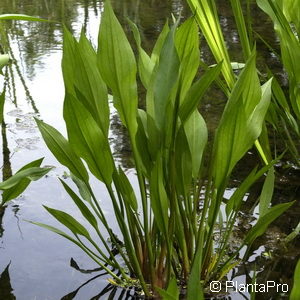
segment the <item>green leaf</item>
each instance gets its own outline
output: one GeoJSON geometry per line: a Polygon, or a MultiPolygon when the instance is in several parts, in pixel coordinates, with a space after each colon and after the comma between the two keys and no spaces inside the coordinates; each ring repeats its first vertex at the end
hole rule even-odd
{"type": "Polygon", "coordinates": [[[163,129],[166,121],[166,114],[167,108],[170,103],[171,99],[171,95],[179,77],[179,69],[180,63],[177,52],[174,42],[174,32],[176,28],[174,27],[168,34],[162,48],[159,58],[159,62],[154,71],[153,76],[151,79],[151,88],[154,96],[147,99],[147,111],[153,118],[158,129],[161,130],[163,129]]]}
{"type": "Polygon", "coordinates": [[[166,22],[154,46],[151,56],[151,61],[152,61],[154,65],[158,62],[161,51],[162,48],[165,42],[165,40],[170,30],[168,23],[169,22],[166,22]]]}
{"type": "Polygon", "coordinates": [[[212,82],[216,79],[220,72],[222,63],[221,65],[221,63],[211,68],[207,71],[202,76],[196,83],[194,83],[187,93],[187,94],[183,102],[180,106],[179,111],[179,115],[182,122],[185,123],[201,102],[200,101],[207,90],[210,86],[212,82]]]}
{"type": "MultiPolygon", "coordinates": [[[[71,147],[74,149],[75,153],[86,161],[91,172],[100,180],[108,184],[110,184],[112,180],[112,174],[114,169],[114,165],[107,139],[87,109],[75,98],[68,93],[65,97],[64,106],[64,117],[67,127],[68,135],[71,147]]],[[[77,177],[77,175],[73,172],[77,177]]]]}
{"type": "Polygon", "coordinates": [[[159,153],[157,160],[153,168],[150,181],[150,189],[151,205],[156,223],[161,232],[163,232],[167,237],[168,209],[168,197],[163,183],[162,166],[162,162],[160,158],[159,153]]]}
{"type": "Polygon", "coordinates": [[[84,182],[78,178],[73,174],[71,172],[71,178],[74,183],[75,183],[82,198],[89,203],[91,203],[91,197],[92,197],[88,187],[85,182],[84,182]]]}
{"type": "Polygon", "coordinates": [[[137,127],[136,120],[138,98],[137,94],[136,75],[137,70],[134,55],[130,45],[121,26],[116,17],[112,9],[110,1],[105,2],[104,14],[103,12],[100,28],[98,42],[99,47],[98,52],[98,61],[101,75],[108,86],[112,89],[114,98],[114,104],[124,125],[129,129],[130,134],[134,135],[137,127]]]}
{"type": "Polygon", "coordinates": [[[48,168],[30,167],[32,168],[28,168],[21,170],[17,173],[9,178],[3,182],[0,183],[0,190],[6,190],[11,188],[15,186],[20,183],[21,180],[26,179],[31,180],[29,181],[34,181],[39,179],[48,173],[52,168],[48,168]]]}
{"type": "Polygon", "coordinates": [[[5,67],[9,62],[10,58],[8,54],[0,54],[0,74],[4,75],[3,74],[2,71],[3,67],[5,67]]]}
{"type": "Polygon", "coordinates": [[[253,52],[234,87],[226,106],[216,133],[213,152],[214,152],[214,172],[215,184],[217,188],[224,182],[229,175],[236,164],[252,146],[259,136],[261,132],[264,119],[270,102],[271,94],[271,79],[264,86],[260,87],[255,64],[255,52],[253,52]]]}
{"type": "Polygon", "coordinates": [[[26,221],[30,223],[46,229],[55,233],[63,237],[72,242],[79,247],[84,250],[85,250],[81,244],[76,240],[72,237],[67,234],[59,229],[58,229],[54,227],[43,223],[30,221],[26,221]]]}
{"type": "Polygon", "coordinates": [[[168,286],[167,290],[164,290],[160,288],[156,288],[161,297],[161,299],[166,300],[179,300],[179,292],[177,284],[176,279],[175,277],[172,277],[168,286]]]}
{"type": "Polygon", "coordinates": [[[279,204],[269,209],[268,212],[258,219],[257,223],[253,226],[247,234],[243,242],[243,244],[248,245],[248,246],[252,244],[255,239],[263,234],[266,230],[270,223],[271,223],[278,217],[282,214],[290,207],[294,204],[295,201],[291,202],[285,203],[279,204]]]}
{"type": "Polygon", "coordinates": [[[274,189],[274,182],[275,178],[274,173],[274,167],[271,167],[268,173],[263,186],[262,192],[260,196],[259,209],[259,218],[263,217],[268,211],[272,198],[274,189]]]}
{"type": "Polygon", "coordinates": [[[191,85],[197,72],[200,62],[199,38],[198,27],[195,21],[194,16],[183,23],[178,29],[175,35],[175,43],[179,58],[181,62],[180,69],[180,98],[182,102],[185,97],[187,92],[191,85]]]}
{"type": "Polygon", "coordinates": [[[186,195],[190,189],[192,180],[193,168],[191,153],[185,130],[181,127],[178,131],[176,139],[175,148],[175,154],[176,174],[175,178],[176,182],[176,188],[178,195],[186,195]]]}
{"type": "Polygon", "coordinates": [[[299,259],[295,269],[294,278],[293,287],[290,296],[289,300],[296,300],[300,299],[300,261],[299,259]]]}
{"type": "Polygon", "coordinates": [[[141,46],[141,40],[139,32],[137,27],[132,21],[128,20],[136,42],[139,54],[138,64],[139,74],[141,80],[145,88],[148,88],[153,69],[154,69],[155,63],[148,55],[141,46]]]}
{"type": "Polygon", "coordinates": [[[195,252],[194,259],[191,270],[187,286],[187,300],[202,300],[206,299],[204,297],[203,286],[200,280],[201,280],[201,258],[203,249],[201,249],[198,247],[195,252]]]}
{"type": "Polygon", "coordinates": [[[4,14],[0,15],[0,20],[14,20],[31,21],[48,22],[50,21],[45,19],[44,19],[21,14],[4,14]]]}
{"type": "Polygon", "coordinates": [[[68,228],[74,235],[81,235],[87,238],[88,239],[90,239],[90,236],[88,232],[83,225],[82,225],[70,215],[62,211],[47,207],[48,206],[43,206],[50,214],[62,224],[68,228]]]}
{"type": "Polygon", "coordinates": [[[200,27],[205,39],[209,46],[212,52],[217,63],[223,62],[222,65],[222,73],[229,88],[231,90],[233,86],[235,81],[233,72],[231,66],[231,62],[222,32],[218,14],[217,13],[216,5],[215,1],[209,0],[204,0],[200,1],[196,0],[187,0],[187,4],[188,3],[200,27]]]}
{"type": "Polygon", "coordinates": [[[66,93],[70,93],[74,95],[76,94],[75,91],[74,84],[75,80],[76,58],[76,43],[77,43],[75,39],[65,26],[64,28],[63,26],[64,31],[63,32],[63,49],[62,66],[62,70],[64,82],[66,93]]]}
{"type": "Polygon", "coordinates": [[[53,127],[37,119],[35,119],[41,133],[46,144],[49,149],[59,162],[68,168],[75,176],[79,178],[85,182],[88,182],[89,177],[85,167],[79,157],[75,153],[69,142],[53,127]]]}
{"type": "Polygon", "coordinates": [[[79,42],[76,46],[75,52],[76,50],[75,83],[76,87],[84,97],[78,97],[78,98],[90,113],[96,122],[100,127],[104,135],[108,137],[109,121],[109,116],[108,95],[107,88],[100,74],[97,64],[97,55],[87,38],[82,31],[79,42]]]}
{"type": "Polygon", "coordinates": [[[118,172],[114,172],[114,180],[117,185],[116,186],[119,191],[121,193],[125,203],[126,204],[131,207],[134,211],[137,211],[138,205],[134,190],[133,190],[132,186],[129,181],[123,170],[122,170],[120,166],[118,172]]]}
{"type": "Polygon", "coordinates": [[[242,200],[246,193],[253,184],[267,171],[277,162],[277,160],[273,160],[269,165],[265,166],[258,171],[257,172],[257,167],[253,169],[247,177],[241,184],[239,187],[233,194],[228,201],[226,205],[226,213],[228,217],[232,211],[236,211],[239,210],[242,200]]]}
{"type": "Polygon", "coordinates": [[[192,174],[193,178],[197,178],[199,174],[200,169],[203,155],[205,147],[207,143],[208,137],[208,133],[205,121],[199,112],[196,109],[189,118],[184,125],[184,130],[186,135],[189,148],[191,154],[192,164],[192,174]]]}
{"type": "Polygon", "coordinates": [[[141,159],[142,165],[142,170],[146,178],[149,178],[151,169],[152,169],[151,158],[148,147],[148,142],[147,121],[147,115],[145,111],[139,108],[138,113],[138,128],[136,136],[136,145],[141,159]]]}
{"type": "Polygon", "coordinates": [[[76,194],[65,182],[60,179],[60,180],[62,184],[65,189],[76,205],[78,207],[82,214],[89,223],[96,229],[98,226],[97,220],[96,219],[90,210],[76,194]]]}
{"type": "MultiPolygon", "coordinates": [[[[31,180],[26,177],[22,179],[17,183],[17,184],[10,188],[3,191],[2,196],[2,203],[8,202],[10,200],[14,199],[20,195],[27,187],[30,184],[31,180]]],[[[39,167],[41,164],[43,160],[43,158],[40,159],[36,160],[35,160],[24,166],[19,170],[18,170],[16,174],[26,169],[28,169],[34,167],[39,167]]]]}

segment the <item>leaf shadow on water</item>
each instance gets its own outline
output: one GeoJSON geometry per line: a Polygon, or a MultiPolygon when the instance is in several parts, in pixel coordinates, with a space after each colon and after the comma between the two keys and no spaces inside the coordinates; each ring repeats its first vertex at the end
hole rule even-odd
{"type": "Polygon", "coordinates": [[[5,269],[0,275],[0,285],[1,297],[4,297],[0,299],[11,300],[15,300],[16,298],[14,294],[13,293],[13,289],[10,282],[9,270],[10,262],[5,269]]]}
{"type": "MultiPolygon", "coordinates": [[[[135,294],[133,289],[123,289],[109,283],[96,295],[89,299],[94,300],[101,299],[101,297],[106,296],[106,299],[117,299],[121,300],[132,299],[141,299],[136,295],[135,294]]],[[[70,300],[75,299],[75,298],[80,290],[84,287],[98,278],[99,278],[108,274],[107,272],[103,272],[91,278],[79,286],[78,288],[64,296],[59,300],[70,300]]],[[[90,269],[81,269],[73,258],[71,258],[70,262],[70,266],[72,267],[78,271],[84,274],[90,274],[103,270],[102,268],[90,269]]]]}

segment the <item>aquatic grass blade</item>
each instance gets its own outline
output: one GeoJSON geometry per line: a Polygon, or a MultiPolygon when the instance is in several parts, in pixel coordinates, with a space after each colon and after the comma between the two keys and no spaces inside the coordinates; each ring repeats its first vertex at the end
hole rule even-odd
{"type": "Polygon", "coordinates": [[[219,22],[215,4],[213,0],[205,0],[201,1],[195,0],[187,0],[188,3],[193,13],[210,48],[215,58],[217,63],[223,62],[222,67],[222,73],[229,89],[231,90],[233,86],[235,81],[233,72],[230,64],[231,62],[224,39],[219,22]]]}

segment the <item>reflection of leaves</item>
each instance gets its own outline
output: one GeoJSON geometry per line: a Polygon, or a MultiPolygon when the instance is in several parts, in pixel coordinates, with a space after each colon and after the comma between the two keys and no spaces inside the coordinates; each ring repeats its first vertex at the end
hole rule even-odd
{"type": "Polygon", "coordinates": [[[100,271],[103,269],[101,268],[90,269],[86,270],[88,269],[81,269],[78,265],[76,261],[72,258],[71,257],[70,266],[72,267],[76,269],[76,270],[81,272],[82,273],[88,274],[91,273],[98,271],[100,271]]]}
{"type": "Polygon", "coordinates": [[[0,283],[1,299],[10,300],[15,300],[16,298],[13,293],[13,290],[10,282],[9,269],[10,264],[9,264],[0,276],[0,283]]]}
{"type": "MultiPolygon", "coordinates": [[[[111,284],[107,284],[97,295],[93,296],[90,300],[94,300],[101,299],[103,295],[107,299],[116,299],[115,296],[118,291],[118,295],[119,293],[118,299],[122,300],[122,299],[126,300],[127,299],[132,299],[132,293],[134,294],[135,293],[134,289],[128,289],[130,290],[120,288],[117,286],[111,284]]],[[[108,274],[107,272],[103,272],[91,278],[79,286],[77,289],[62,297],[61,300],[70,300],[75,299],[76,296],[81,289],[96,279],[100,277],[108,274]]],[[[90,269],[92,270],[81,269],[73,258],[71,258],[70,265],[78,271],[82,273],[91,273],[102,270],[102,268],[90,269]]]]}
{"type": "Polygon", "coordinates": [[[80,289],[89,283],[97,278],[102,276],[108,273],[106,272],[99,274],[98,275],[93,277],[81,285],[75,290],[68,294],[62,297],[61,300],[70,300],[75,298],[80,289]]]}

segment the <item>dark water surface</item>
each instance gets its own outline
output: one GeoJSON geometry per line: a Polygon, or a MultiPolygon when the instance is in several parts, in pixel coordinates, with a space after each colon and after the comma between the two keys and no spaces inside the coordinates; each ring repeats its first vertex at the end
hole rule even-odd
{"type": "MultiPolygon", "coordinates": [[[[6,100],[4,118],[5,125],[2,130],[1,144],[3,165],[2,170],[4,178],[13,173],[26,163],[40,157],[46,157],[43,164],[57,167],[46,178],[31,184],[21,197],[11,202],[0,214],[0,282],[0,300],[15,299],[19,300],[96,299],[123,299],[127,297],[125,291],[117,290],[111,291],[104,275],[89,282],[72,295],[66,296],[76,290],[84,283],[100,273],[80,272],[69,265],[72,257],[82,269],[92,269],[97,267],[87,258],[83,252],[64,239],[25,221],[29,220],[41,222],[60,227],[41,206],[45,205],[70,212],[82,222],[80,215],[66,196],[57,179],[64,176],[64,170],[56,161],[46,148],[36,127],[33,117],[38,116],[65,134],[65,129],[62,114],[64,90],[60,67],[62,40],[62,22],[78,37],[82,26],[92,41],[96,41],[103,3],[99,0],[0,0],[0,13],[22,13],[42,17],[57,22],[47,23],[10,22],[1,23],[0,43],[5,50],[10,52],[14,61],[8,68],[6,82],[1,78],[1,86],[6,85],[6,100]]],[[[140,29],[144,47],[150,50],[165,21],[172,14],[186,18],[190,13],[183,0],[113,0],[112,4],[122,24],[128,29],[126,22],[127,17],[134,21],[140,29]]],[[[112,143],[117,157],[134,184],[135,178],[130,162],[126,136],[116,116],[112,114],[112,124],[111,129],[112,143]]],[[[231,13],[224,1],[219,1],[221,5],[221,20],[231,53],[234,53],[234,60],[239,61],[241,53],[236,32],[232,27],[233,22],[231,13]]],[[[214,127],[224,103],[223,97],[216,92],[204,103],[203,110],[210,125],[214,127]]],[[[111,207],[104,188],[98,184],[97,192],[106,213],[111,214],[111,207]]],[[[261,19],[257,31],[265,34],[267,41],[276,43],[272,30],[266,33],[264,29],[267,22],[261,19]]],[[[261,51],[260,56],[276,69],[277,60],[266,51],[261,51]]],[[[204,43],[202,54],[207,61],[212,61],[204,43]]],[[[232,295],[232,299],[245,299],[239,295],[232,295]]],[[[257,253],[264,252],[261,248],[257,253]]],[[[261,15],[255,11],[255,16],[261,15]]]]}

